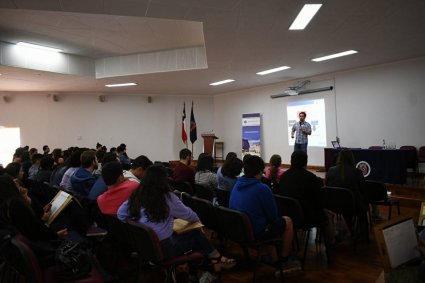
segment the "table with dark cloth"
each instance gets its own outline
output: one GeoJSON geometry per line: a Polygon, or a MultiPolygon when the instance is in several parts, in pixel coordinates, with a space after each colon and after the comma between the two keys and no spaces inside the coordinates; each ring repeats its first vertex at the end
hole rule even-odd
{"type": "MultiPolygon", "coordinates": [[[[367,169],[362,171],[369,174],[364,178],[367,180],[372,180],[381,181],[386,183],[399,184],[406,184],[407,170],[413,163],[412,158],[413,154],[408,150],[385,150],[363,149],[350,149],[353,153],[356,166],[360,169],[367,169]]],[[[324,148],[325,160],[325,167],[326,171],[336,164],[338,153],[343,149],[324,148]]]]}

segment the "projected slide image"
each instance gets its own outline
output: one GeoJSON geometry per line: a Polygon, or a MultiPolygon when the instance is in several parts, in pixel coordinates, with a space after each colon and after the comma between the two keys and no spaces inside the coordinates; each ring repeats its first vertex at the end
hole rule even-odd
{"type": "Polygon", "coordinates": [[[326,147],[326,129],[325,108],[325,104],[324,99],[317,99],[313,100],[306,100],[294,102],[289,102],[287,106],[288,133],[288,143],[290,146],[294,145],[295,139],[292,139],[291,136],[292,126],[299,121],[298,114],[303,111],[306,112],[307,116],[305,120],[306,122],[310,123],[312,132],[310,136],[308,136],[308,145],[311,146],[322,147],[326,147]]]}

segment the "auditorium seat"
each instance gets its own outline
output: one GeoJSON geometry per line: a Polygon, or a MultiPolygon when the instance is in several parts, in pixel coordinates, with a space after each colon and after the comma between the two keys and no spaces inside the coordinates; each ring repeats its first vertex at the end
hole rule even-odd
{"type": "Polygon", "coordinates": [[[421,163],[425,163],[425,146],[421,146],[419,149],[419,153],[418,162],[421,163]]]}
{"type": "Polygon", "coordinates": [[[369,146],[369,149],[377,150],[381,150],[384,148],[381,146],[369,146]]]}
{"type": "Polygon", "coordinates": [[[412,171],[417,171],[418,159],[418,152],[416,146],[406,145],[405,146],[401,146],[400,149],[401,150],[409,151],[407,155],[407,168],[410,168],[414,170],[412,171]]]}

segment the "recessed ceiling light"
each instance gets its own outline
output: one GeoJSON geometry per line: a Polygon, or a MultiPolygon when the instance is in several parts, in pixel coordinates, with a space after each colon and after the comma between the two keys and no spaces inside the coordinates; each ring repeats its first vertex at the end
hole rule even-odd
{"type": "Polygon", "coordinates": [[[120,84],[108,84],[104,86],[109,87],[119,87],[130,86],[134,86],[138,84],[134,83],[122,83],[120,84]]]}
{"type": "Polygon", "coordinates": [[[236,81],[232,79],[227,79],[225,80],[212,83],[210,83],[211,86],[215,86],[228,83],[236,81]]]}
{"type": "Polygon", "coordinates": [[[281,71],[284,70],[292,68],[288,66],[282,66],[280,67],[275,68],[267,70],[266,70],[256,73],[258,75],[264,75],[272,73],[281,71]]]}
{"type": "Polygon", "coordinates": [[[63,52],[63,50],[55,48],[43,46],[29,43],[23,42],[19,42],[15,45],[19,46],[28,47],[32,48],[39,49],[47,51],[58,52],[63,52]]]}
{"type": "Polygon", "coordinates": [[[289,28],[289,30],[301,30],[305,29],[305,28],[318,11],[322,5],[323,4],[305,4],[299,13],[294,21],[289,28]]]}
{"type": "Polygon", "coordinates": [[[346,51],[338,53],[325,56],[317,58],[312,59],[312,61],[319,62],[321,61],[333,59],[339,57],[350,55],[358,53],[358,51],[353,50],[349,50],[347,51],[346,51]]]}

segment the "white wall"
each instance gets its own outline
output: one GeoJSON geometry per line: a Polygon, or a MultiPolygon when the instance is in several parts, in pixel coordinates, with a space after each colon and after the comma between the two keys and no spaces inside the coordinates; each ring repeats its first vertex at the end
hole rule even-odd
{"type": "Polygon", "coordinates": [[[98,141],[109,148],[118,145],[123,142],[127,145],[129,156],[134,157],[144,153],[152,160],[158,160],[165,161],[178,159],[178,153],[184,146],[181,140],[181,118],[184,100],[186,103],[187,127],[189,127],[191,101],[194,100],[194,113],[198,128],[198,140],[194,145],[194,153],[196,157],[202,150],[202,132],[212,130],[208,126],[213,120],[212,111],[213,97],[157,96],[152,96],[152,103],[147,103],[147,96],[107,96],[107,101],[102,103],[93,95],[65,95],[61,97],[59,102],[55,102],[47,95],[14,94],[9,104],[0,99],[0,125],[8,127],[21,127],[21,145],[27,145],[41,149],[44,144],[48,144],[52,150],[56,147],[66,148],[70,146],[77,146],[94,148],[98,141]]]}
{"type": "MultiPolygon", "coordinates": [[[[280,93],[292,83],[284,83],[219,95],[214,98],[214,113],[215,121],[214,128],[217,134],[225,143],[225,152],[234,151],[239,153],[241,146],[241,118],[243,113],[262,113],[262,141],[263,157],[267,162],[271,155],[276,153],[281,155],[284,163],[289,163],[291,154],[293,150],[287,143],[288,137],[286,126],[287,121],[286,106],[288,102],[313,98],[325,98],[328,147],[337,134],[340,138],[342,145],[348,147],[359,147],[366,148],[371,145],[382,145],[382,139],[400,146],[407,145],[421,146],[425,144],[425,88],[424,84],[425,76],[425,57],[417,59],[309,78],[313,83],[307,87],[312,88],[332,85],[336,86],[333,91],[310,94],[294,97],[271,99],[269,95],[280,93]]],[[[323,166],[324,160],[323,149],[310,147],[308,151],[309,155],[309,165],[318,165],[323,166]]]]}
{"type": "MultiPolygon", "coordinates": [[[[180,137],[181,117],[183,101],[186,101],[187,122],[190,118],[190,104],[193,99],[195,106],[195,116],[198,127],[198,141],[194,144],[195,159],[202,150],[203,142],[200,133],[213,130],[224,143],[225,154],[230,151],[241,152],[241,118],[243,113],[262,113],[262,123],[263,157],[267,162],[271,155],[277,153],[281,155],[284,163],[289,163],[292,147],[288,146],[286,106],[288,102],[306,98],[325,98],[328,146],[338,133],[343,146],[365,148],[371,145],[380,145],[384,139],[397,145],[414,145],[418,147],[425,144],[425,58],[417,59],[309,78],[313,81],[310,88],[334,85],[336,89],[332,91],[285,98],[271,99],[269,95],[280,93],[295,82],[284,83],[213,96],[154,96],[152,104],[148,104],[146,96],[108,96],[106,102],[102,103],[94,95],[65,95],[57,103],[46,95],[13,94],[10,104],[0,100],[0,126],[21,127],[21,144],[37,147],[41,150],[42,145],[49,144],[50,148],[59,147],[79,146],[94,147],[97,141],[109,147],[116,146],[122,142],[127,144],[129,155],[134,157],[140,154],[146,154],[153,160],[178,160],[178,152],[183,146],[180,137]]],[[[323,165],[323,148],[309,148],[309,165],[323,165]]]]}

